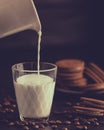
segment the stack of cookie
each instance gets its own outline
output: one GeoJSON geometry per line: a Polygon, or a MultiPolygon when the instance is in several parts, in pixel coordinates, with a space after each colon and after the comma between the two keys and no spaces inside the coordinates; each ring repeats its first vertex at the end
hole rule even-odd
{"type": "Polygon", "coordinates": [[[60,88],[65,88],[73,90],[81,89],[80,88],[87,85],[87,82],[86,77],[85,79],[83,75],[84,69],[85,64],[84,61],[77,59],[62,59],[64,60],[60,60],[56,62],[56,64],[58,67],[57,82],[57,86],[60,88]]]}

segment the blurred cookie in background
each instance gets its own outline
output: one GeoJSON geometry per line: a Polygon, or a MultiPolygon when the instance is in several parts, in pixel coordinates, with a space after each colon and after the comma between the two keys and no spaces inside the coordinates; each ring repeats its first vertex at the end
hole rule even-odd
{"type": "Polygon", "coordinates": [[[87,80],[88,79],[84,78],[83,74],[84,76],[85,62],[79,59],[62,59],[64,60],[60,60],[56,62],[57,67],[58,66],[57,81],[57,85],[60,89],[61,86],[61,88],[74,89],[79,88],[83,86],[86,86],[87,84],[87,80]]]}

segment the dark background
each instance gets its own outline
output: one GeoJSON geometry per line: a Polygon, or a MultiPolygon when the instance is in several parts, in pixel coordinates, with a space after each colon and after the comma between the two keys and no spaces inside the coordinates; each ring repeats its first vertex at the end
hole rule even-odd
{"type": "MultiPolygon", "coordinates": [[[[103,5],[103,1],[95,0],[34,0],[42,26],[42,30],[43,36],[42,34],[41,49],[41,61],[53,62],[54,64],[57,60],[65,58],[76,58],[81,59],[85,61],[85,63],[89,62],[93,62],[100,66],[104,69],[104,62],[103,55],[104,57],[103,45],[104,39],[103,32],[104,28],[103,11],[104,13],[103,5]]],[[[10,95],[14,95],[14,89],[12,79],[12,73],[11,69],[12,65],[19,62],[30,61],[36,61],[37,59],[37,37],[38,39],[37,33],[33,30],[26,30],[1,39],[0,40],[0,97],[3,96],[10,95]]],[[[104,128],[99,126],[95,128],[96,130],[100,129],[104,129],[104,128]]],[[[61,97],[64,99],[62,96],[61,97]]],[[[6,129],[8,128],[3,128],[6,129]]]]}
{"type": "MultiPolygon", "coordinates": [[[[54,62],[60,59],[67,58],[77,58],[82,59],[86,62],[94,62],[102,67],[103,67],[104,63],[103,58],[104,51],[103,50],[103,41],[104,43],[103,34],[103,7],[103,3],[97,1],[91,0],[45,0],[43,1],[35,0],[35,3],[42,26],[42,30],[43,36],[42,34],[41,49],[41,61],[54,62]]],[[[5,94],[13,94],[13,88],[12,79],[11,66],[16,63],[26,61],[32,61],[30,60],[36,61],[37,59],[37,34],[35,31],[31,30],[25,30],[25,31],[0,39],[0,93],[5,94]]]]}

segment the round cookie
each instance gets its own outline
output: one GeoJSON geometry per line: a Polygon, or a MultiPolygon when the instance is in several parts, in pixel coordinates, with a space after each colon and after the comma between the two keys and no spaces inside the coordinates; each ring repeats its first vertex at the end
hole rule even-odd
{"type": "Polygon", "coordinates": [[[66,72],[64,73],[73,72],[79,72],[83,70],[84,68],[84,61],[77,59],[62,59],[64,60],[60,60],[56,62],[56,64],[58,67],[58,71],[61,72],[66,72]]]}

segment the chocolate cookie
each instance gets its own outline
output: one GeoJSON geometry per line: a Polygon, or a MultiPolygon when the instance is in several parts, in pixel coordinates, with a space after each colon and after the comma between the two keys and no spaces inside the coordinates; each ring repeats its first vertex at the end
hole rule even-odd
{"type": "Polygon", "coordinates": [[[71,73],[75,72],[78,72],[83,70],[84,68],[84,61],[76,59],[62,59],[64,60],[60,60],[56,62],[56,64],[58,67],[58,71],[61,72],[66,72],[64,73],[73,72],[71,73]]]}

